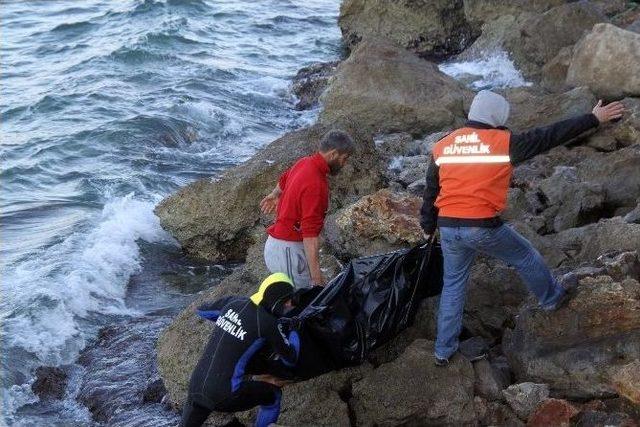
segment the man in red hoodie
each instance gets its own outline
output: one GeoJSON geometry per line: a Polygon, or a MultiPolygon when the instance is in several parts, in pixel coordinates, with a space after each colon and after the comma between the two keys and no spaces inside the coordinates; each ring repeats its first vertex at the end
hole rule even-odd
{"type": "Polygon", "coordinates": [[[323,227],[329,200],[328,174],[337,175],[356,148],[352,139],[346,132],[331,130],[322,139],[317,153],[299,160],[289,169],[282,174],[275,189],[261,201],[260,206],[264,214],[276,213],[276,222],[267,229],[268,237],[264,251],[264,257],[267,267],[272,273],[281,272],[287,274],[293,281],[296,288],[302,288],[314,285],[323,286],[325,282],[319,263],[320,233],[323,227]]]}

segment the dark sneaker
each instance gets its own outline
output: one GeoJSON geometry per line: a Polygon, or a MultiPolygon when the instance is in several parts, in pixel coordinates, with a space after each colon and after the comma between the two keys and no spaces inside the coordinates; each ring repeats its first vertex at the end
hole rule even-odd
{"type": "Polygon", "coordinates": [[[449,364],[449,360],[447,359],[443,359],[436,357],[435,358],[435,366],[442,367],[444,367],[448,365],[449,364]]]}
{"type": "Polygon", "coordinates": [[[558,283],[566,290],[564,291],[568,291],[574,288],[578,285],[579,281],[578,277],[575,273],[571,272],[566,274],[559,278],[558,283]]]}
{"type": "Polygon", "coordinates": [[[546,311],[555,311],[562,307],[570,298],[570,294],[573,290],[579,283],[579,277],[575,273],[571,272],[561,276],[558,280],[559,285],[563,288],[564,292],[558,299],[555,303],[545,306],[540,307],[546,311]]]}

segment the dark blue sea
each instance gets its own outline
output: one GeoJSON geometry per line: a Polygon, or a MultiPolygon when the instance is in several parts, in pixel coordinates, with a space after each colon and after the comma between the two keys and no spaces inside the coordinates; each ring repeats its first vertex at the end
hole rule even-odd
{"type": "MultiPolygon", "coordinates": [[[[81,351],[94,343],[101,327],[133,324],[152,345],[164,324],[190,302],[196,292],[217,281],[229,271],[229,266],[203,265],[183,257],[175,241],[162,230],[152,209],[162,198],[198,178],[211,177],[251,156],[257,149],[286,132],[314,121],[317,111],[296,112],[290,86],[297,69],[315,62],[335,60],[340,56],[340,33],[336,23],[340,0],[188,0],[48,1],[1,1],[0,6],[0,110],[1,114],[0,167],[0,303],[2,390],[2,415],[6,425],[94,425],[90,412],[76,398],[87,369],[76,362],[81,351]],[[40,402],[31,391],[36,366],[63,366],[70,374],[70,383],[63,401],[40,402]]],[[[117,425],[176,425],[177,416],[160,404],[122,409],[117,425]]],[[[131,385],[105,370],[103,389],[124,390],[131,385]]],[[[136,358],[125,350],[118,357],[129,362],[130,378],[135,378],[136,358]]]]}

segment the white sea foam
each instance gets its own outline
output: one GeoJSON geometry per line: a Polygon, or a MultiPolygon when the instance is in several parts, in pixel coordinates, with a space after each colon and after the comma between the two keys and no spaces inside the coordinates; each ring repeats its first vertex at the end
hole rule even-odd
{"type": "Polygon", "coordinates": [[[496,52],[488,53],[482,58],[468,61],[443,63],[438,67],[442,72],[456,79],[465,81],[468,85],[474,89],[509,88],[516,87],[529,86],[532,84],[526,81],[521,73],[516,67],[505,51],[497,51],[496,52]]]}
{"type": "Polygon", "coordinates": [[[16,425],[12,416],[19,407],[36,402],[40,399],[31,391],[31,383],[21,385],[14,385],[7,389],[2,389],[2,420],[0,420],[0,425],[6,425],[1,423],[3,421],[10,425],[16,425]]]}
{"type": "Polygon", "coordinates": [[[36,355],[41,363],[54,365],[71,362],[84,345],[84,337],[79,321],[92,313],[111,314],[133,314],[123,305],[128,278],[140,268],[139,239],[149,242],[167,241],[171,239],[160,227],[158,218],[153,213],[154,203],[135,199],[133,194],[109,200],[98,217],[89,221],[96,227],[74,233],[58,244],[47,248],[39,254],[20,264],[5,279],[8,305],[2,311],[11,313],[3,322],[4,332],[9,345],[20,347],[36,355]]]}
{"type": "Polygon", "coordinates": [[[389,163],[388,169],[392,171],[400,172],[399,171],[403,169],[404,161],[404,157],[402,156],[394,156],[389,163]]]}

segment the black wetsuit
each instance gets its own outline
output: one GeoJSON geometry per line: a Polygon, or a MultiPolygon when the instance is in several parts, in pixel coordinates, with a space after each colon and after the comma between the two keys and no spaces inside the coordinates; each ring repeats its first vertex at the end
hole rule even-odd
{"type": "Polygon", "coordinates": [[[255,381],[245,377],[248,373],[256,374],[261,372],[252,372],[251,366],[253,357],[260,351],[270,351],[278,354],[284,364],[290,364],[296,361],[299,351],[299,339],[297,333],[292,331],[287,338],[278,322],[277,318],[260,306],[255,305],[249,298],[239,297],[228,297],[202,307],[197,311],[200,316],[216,322],[216,326],[190,380],[189,395],[183,412],[182,427],[200,426],[207,418],[211,411],[230,412],[244,411],[261,405],[256,425],[261,426],[276,421],[279,413],[281,394],[280,388],[267,382],[255,381]]]}

